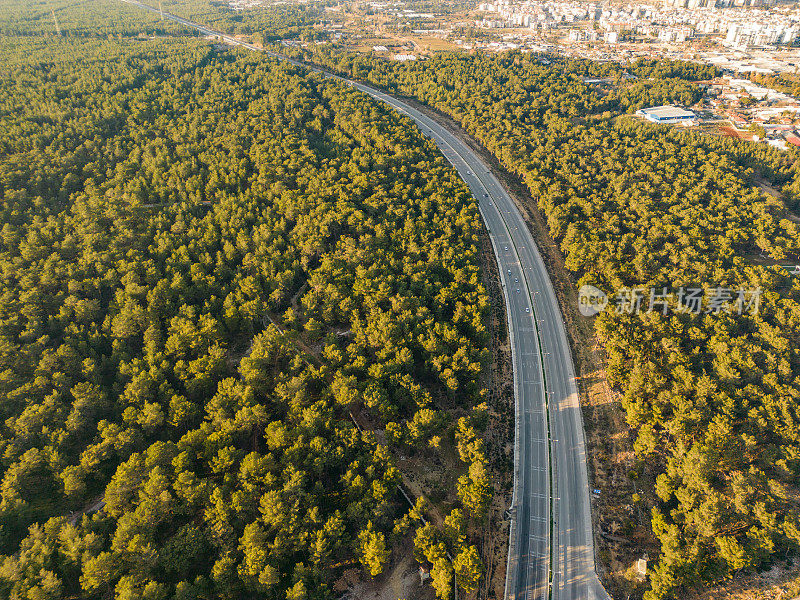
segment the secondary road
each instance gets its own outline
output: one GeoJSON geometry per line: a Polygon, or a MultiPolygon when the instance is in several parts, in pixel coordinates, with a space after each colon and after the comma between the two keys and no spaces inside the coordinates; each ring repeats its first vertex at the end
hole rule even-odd
{"type": "MultiPolygon", "coordinates": [[[[515,399],[515,468],[506,592],[507,600],[605,600],[609,598],[595,572],[595,566],[583,424],[571,353],[557,299],[544,264],[519,209],[486,164],[457,136],[411,105],[370,86],[331,75],[322,70],[267,51],[267,55],[327,74],[386,104],[412,119],[438,146],[473,192],[490,236],[499,267],[507,311],[513,364],[515,399]]],[[[220,36],[224,41],[256,51],[263,49],[164,11],[163,16],[208,35],[220,36]]],[[[121,0],[158,14],[159,10],[135,0],[121,0]]]]}

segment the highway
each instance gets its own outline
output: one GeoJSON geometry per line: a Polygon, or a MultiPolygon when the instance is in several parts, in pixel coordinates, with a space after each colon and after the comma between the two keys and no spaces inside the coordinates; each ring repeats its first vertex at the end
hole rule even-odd
{"type": "MultiPolygon", "coordinates": [[[[515,397],[515,445],[514,480],[506,589],[506,600],[606,600],[610,598],[596,576],[583,423],[570,348],[558,303],[547,270],[518,207],[485,163],[459,137],[407,103],[370,86],[335,76],[324,71],[267,51],[268,55],[316,71],[342,81],[413,119],[427,137],[432,138],[474,194],[491,239],[500,273],[506,306],[512,354],[515,397]]],[[[164,17],[257,52],[263,49],[165,12],[164,17]]],[[[159,10],[134,0],[121,0],[158,14],[159,10]]]]}

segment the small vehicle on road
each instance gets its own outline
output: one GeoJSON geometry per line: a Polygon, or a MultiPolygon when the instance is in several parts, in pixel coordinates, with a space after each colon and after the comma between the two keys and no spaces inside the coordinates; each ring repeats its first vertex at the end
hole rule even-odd
{"type": "Polygon", "coordinates": [[[530,313],[530,308],[528,307],[526,307],[526,313],[530,313]]]}

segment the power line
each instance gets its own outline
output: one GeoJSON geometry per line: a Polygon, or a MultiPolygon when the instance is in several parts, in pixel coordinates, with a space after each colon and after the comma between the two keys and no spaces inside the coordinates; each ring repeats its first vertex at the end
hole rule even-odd
{"type": "Polygon", "coordinates": [[[51,12],[54,22],[57,33],[58,36],[62,36],[62,33],[58,22],[55,13],[53,9],[51,12]]]}

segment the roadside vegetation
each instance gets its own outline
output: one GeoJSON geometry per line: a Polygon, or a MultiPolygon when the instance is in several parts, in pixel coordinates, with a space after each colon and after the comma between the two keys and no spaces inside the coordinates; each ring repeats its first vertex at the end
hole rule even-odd
{"type": "MultiPolygon", "coordinates": [[[[800,546],[800,440],[798,436],[800,285],[782,269],[752,266],[744,257],[758,252],[777,260],[796,260],[800,254],[800,232],[786,210],[796,206],[800,178],[796,154],[635,121],[624,114],[645,105],[697,100],[700,90],[690,81],[713,77],[715,69],[686,63],[641,61],[626,69],[640,78],[603,96],[579,77],[623,76],[621,67],[511,53],[496,55],[439,54],[429,60],[400,64],[318,47],[306,51],[305,57],[337,71],[414,98],[450,116],[484,144],[507,169],[524,180],[578,284],[592,283],[613,297],[622,287],[663,290],[684,287],[761,289],[759,314],[693,314],[680,311],[674,294],[667,310],[630,314],[607,311],[595,319],[595,329],[607,352],[609,382],[619,393],[630,426],[636,433],[636,463],[628,476],[636,478],[648,473],[655,480],[653,501],[638,506],[649,512],[660,550],[645,598],[680,597],[687,589],[707,585],[796,556],[800,546]],[[753,186],[757,178],[783,188],[785,203],[764,195],[753,186]]],[[[644,502],[637,493],[631,504],[644,502]]]]}
{"type": "Polygon", "coordinates": [[[381,574],[400,538],[416,535],[418,558],[430,565],[434,587],[446,598],[454,581],[466,592],[475,588],[483,570],[470,526],[483,521],[492,492],[482,434],[487,419],[481,380],[488,358],[488,304],[480,269],[480,222],[475,200],[437,149],[403,118],[344,85],[253,53],[221,50],[196,40],[30,36],[0,38],[0,232],[0,554],[0,596],[7,598],[327,598],[341,569],[359,567],[367,578],[381,574]],[[417,528],[428,507],[423,499],[409,512],[393,456],[399,453],[431,461],[454,454],[452,499],[441,523],[417,528]],[[100,498],[106,507],[84,515],[100,498]],[[376,424],[362,433],[356,422],[376,424]]]}
{"type": "MultiPolygon", "coordinates": [[[[161,0],[163,10],[190,20],[207,25],[218,31],[223,31],[237,35],[246,35],[258,43],[266,43],[283,39],[301,39],[305,41],[320,39],[328,36],[312,26],[323,17],[322,4],[281,2],[234,10],[225,1],[209,0],[161,0]]],[[[145,3],[158,8],[158,0],[145,0],[145,3]]]]}

